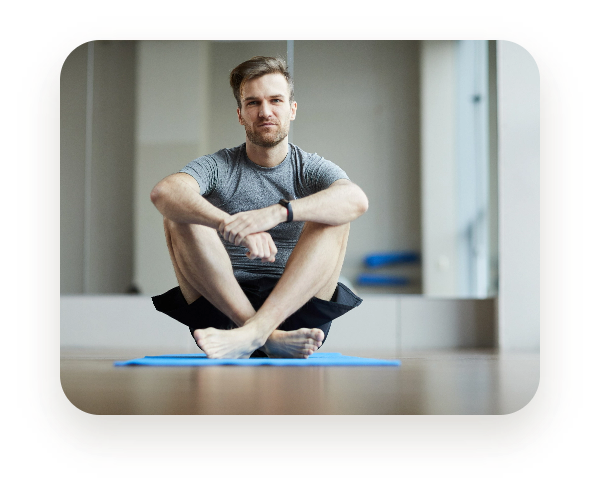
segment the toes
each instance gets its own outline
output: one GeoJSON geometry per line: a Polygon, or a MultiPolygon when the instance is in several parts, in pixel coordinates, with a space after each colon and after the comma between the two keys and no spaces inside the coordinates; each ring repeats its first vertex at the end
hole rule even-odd
{"type": "Polygon", "coordinates": [[[303,351],[306,353],[311,354],[318,350],[318,344],[312,341],[309,341],[309,342],[305,344],[303,351]]]}

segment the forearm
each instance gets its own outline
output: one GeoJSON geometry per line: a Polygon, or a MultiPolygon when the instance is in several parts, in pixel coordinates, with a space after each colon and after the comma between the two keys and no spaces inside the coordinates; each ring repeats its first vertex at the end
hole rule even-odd
{"type": "Polygon", "coordinates": [[[368,208],[368,200],[365,194],[359,186],[348,181],[344,181],[338,184],[337,183],[324,190],[304,198],[298,199],[291,202],[294,221],[310,221],[330,225],[340,225],[352,222],[366,212],[368,208]]]}
{"type": "Polygon", "coordinates": [[[211,204],[199,194],[199,189],[195,189],[191,182],[175,174],[164,179],[156,185],[151,194],[151,201],[163,216],[177,223],[199,224],[216,229],[221,223],[230,219],[230,215],[211,204]]]}
{"type": "MultiPolygon", "coordinates": [[[[356,185],[347,180],[343,180],[335,183],[325,190],[303,198],[291,201],[293,216],[293,221],[307,221],[335,226],[349,223],[365,213],[368,208],[368,199],[362,190],[356,185]]],[[[265,208],[238,213],[231,216],[230,220],[222,222],[218,228],[224,239],[237,245],[241,244],[248,235],[259,232],[267,232],[278,224],[286,222],[287,218],[286,208],[278,204],[274,204],[265,208]]]]}

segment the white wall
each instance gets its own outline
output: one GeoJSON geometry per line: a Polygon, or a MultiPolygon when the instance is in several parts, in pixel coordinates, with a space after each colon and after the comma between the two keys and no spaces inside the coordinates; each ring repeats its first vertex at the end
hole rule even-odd
{"type": "Polygon", "coordinates": [[[421,45],[421,196],[423,235],[422,257],[423,269],[423,293],[428,296],[443,297],[451,297],[457,295],[459,288],[457,227],[457,204],[456,195],[458,190],[456,169],[456,51],[454,41],[423,41],[421,45]]]}
{"type": "Polygon", "coordinates": [[[61,76],[61,293],[101,293],[126,292],[131,285],[133,260],[133,212],[132,208],[134,135],[135,42],[117,41],[97,41],[82,45],[73,51],[65,61],[61,76]]]}
{"type": "Polygon", "coordinates": [[[211,124],[209,114],[210,88],[208,82],[210,51],[210,43],[201,41],[138,41],[136,108],[135,169],[134,207],[135,231],[134,282],[143,294],[156,294],[164,292],[177,284],[165,240],[161,216],[150,200],[150,191],[163,178],[178,171],[190,161],[209,151],[208,135],[211,124]]]}
{"type": "Polygon", "coordinates": [[[86,115],[88,51],[87,43],[73,50],[65,61],[61,72],[60,117],[60,154],[61,165],[60,184],[60,213],[61,227],[60,231],[61,293],[82,293],[84,289],[84,243],[85,207],[86,115]]]}
{"type": "Polygon", "coordinates": [[[499,345],[501,349],[540,349],[540,182],[540,76],[534,59],[524,48],[512,42],[498,42],[497,61],[498,85],[499,227],[499,294],[498,303],[499,345]]]}
{"type": "Polygon", "coordinates": [[[423,262],[424,295],[436,297],[488,297],[497,293],[497,190],[496,141],[495,56],[489,56],[490,47],[496,47],[493,41],[422,41],[421,46],[421,194],[423,233],[423,262]]]}
{"type": "MultiPolygon", "coordinates": [[[[374,251],[421,250],[420,173],[419,42],[408,41],[294,41],[295,63],[294,72],[298,108],[293,135],[295,144],[310,152],[316,152],[338,164],[346,171],[351,179],[363,188],[369,199],[369,211],[352,224],[342,275],[353,281],[363,269],[362,262],[364,255],[374,251]]],[[[390,291],[400,293],[421,293],[421,265],[390,268],[391,273],[401,273],[411,278],[412,285],[390,291]]]]}

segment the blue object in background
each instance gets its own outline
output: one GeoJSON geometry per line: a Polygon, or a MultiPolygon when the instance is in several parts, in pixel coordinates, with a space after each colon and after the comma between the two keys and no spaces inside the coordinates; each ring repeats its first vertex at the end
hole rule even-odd
{"type": "Polygon", "coordinates": [[[347,356],[337,353],[322,353],[318,352],[313,354],[307,359],[252,358],[248,359],[208,359],[204,353],[155,356],[147,356],[143,358],[114,362],[114,366],[214,366],[223,365],[246,366],[361,366],[401,366],[401,360],[388,360],[347,356]]]}
{"type": "Polygon", "coordinates": [[[381,274],[360,274],[357,279],[357,283],[360,285],[383,286],[395,286],[406,285],[409,283],[409,279],[406,277],[389,275],[381,274]]]}
{"type": "Polygon", "coordinates": [[[375,253],[367,255],[364,260],[365,265],[372,268],[390,265],[400,263],[413,263],[419,261],[419,255],[417,252],[409,251],[395,251],[397,252],[379,253],[375,253]]]}

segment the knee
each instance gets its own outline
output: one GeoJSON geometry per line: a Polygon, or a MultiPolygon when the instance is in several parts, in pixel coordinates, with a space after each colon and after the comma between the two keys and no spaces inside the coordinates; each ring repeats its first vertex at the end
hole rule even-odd
{"type": "Polygon", "coordinates": [[[344,250],[349,237],[350,224],[348,223],[335,226],[313,222],[305,222],[304,228],[302,232],[301,238],[312,239],[315,241],[320,240],[325,242],[332,243],[344,250]]]}
{"type": "Polygon", "coordinates": [[[183,223],[179,223],[169,219],[163,216],[163,223],[165,230],[172,234],[185,235],[193,230],[193,224],[183,223]]]}
{"type": "Polygon", "coordinates": [[[338,226],[340,231],[343,235],[348,236],[350,229],[350,223],[346,223],[338,226]]]}
{"type": "Polygon", "coordinates": [[[183,224],[178,223],[171,220],[163,216],[163,224],[165,232],[168,237],[177,237],[181,235],[184,231],[183,224]]]}
{"type": "Polygon", "coordinates": [[[190,234],[191,230],[189,224],[184,224],[173,221],[163,216],[163,224],[166,236],[172,243],[176,243],[180,239],[186,239],[190,234]]]}
{"type": "Polygon", "coordinates": [[[331,226],[336,238],[337,238],[340,243],[344,244],[348,238],[350,229],[350,223],[345,223],[347,224],[343,224],[336,226],[331,226]]]}
{"type": "Polygon", "coordinates": [[[163,216],[163,223],[166,235],[175,243],[179,241],[186,243],[193,243],[197,244],[203,241],[209,242],[219,238],[216,230],[212,229],[212,228],[196,224],[184,223],[175,222],[163,216]]]}

